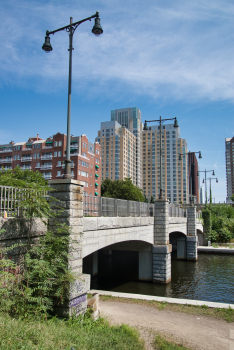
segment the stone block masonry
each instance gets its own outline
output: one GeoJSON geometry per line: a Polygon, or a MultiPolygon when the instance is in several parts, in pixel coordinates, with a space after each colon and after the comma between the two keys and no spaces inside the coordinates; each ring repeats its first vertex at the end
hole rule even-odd
{"type": "Polygon", "coordinates": [[[69,249],[71,256],[68,262],[68,266],[75,272],[77,277],[75,282],[71,285],[69,294],[65,299],[62,305],[61,305],[54,310],[57,315],[64,317],[74,315],[78,315],[85,312],[87,308],[87,293],[90,288],[90,276],[88,275],[82,274],[83,256],[82,246],[83,234],[83,182],[75,180],[65,179],[61,179],[57,180],[52,180],[48,182],[53,191],[48,194],[58,200],[53,203],[55,212],[56,210],[58,215],[56,218],[49,219],[48,223],[50,228],[53,229],[57,222],[63,223],[69,226],[71,230],[71,237],[73,241],[69,249]]]}
{"type": "Polygon", "coordinates": [[[168,244],[170,245],[159,246],[155,246],[152,248],[153,258],[153,282],[156,283],[166,284],[170,282],[171,280],[171,257],[172,245],[168,244]]]}
{"type": "Polygon", "coordinates": [[[187,235],[186,239],[187,253],[187,260],[190,260],[195,261],[198,259],[197,248],[198,241],[196,229],[196,207],[194,206],[192,206],[187,208],[187,235]]]}
{"type": "Polygon", "coordinates": [[[159,199],[155,201],[154,232],[154,244],[152,248],[152,261],[153,265],[152,272],[152,279],[154,283],[159,283],[166,284],[171,281],[171,255],[172,247],[169,243],[169,202],[165,199],[159,199]]]}

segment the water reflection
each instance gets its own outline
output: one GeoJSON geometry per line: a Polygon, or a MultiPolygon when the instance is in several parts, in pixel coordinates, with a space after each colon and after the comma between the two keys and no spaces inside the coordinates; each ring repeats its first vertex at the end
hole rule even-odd
{"type": "Polygon", "coordinates": [[[115,251],[111,256],[99,256],[99,274],[92,281],[91,287],[96,289],[150,295],[189,299],[212,301],[228,303],[234,303],[234,256],[224,255],[217,255],[199,254],[198,262],[176,260],[174,253],[172,256],[172,282],[166,285],[163,285],[137,281],[138,271],[138,252],[119,252],[115,251]]]}

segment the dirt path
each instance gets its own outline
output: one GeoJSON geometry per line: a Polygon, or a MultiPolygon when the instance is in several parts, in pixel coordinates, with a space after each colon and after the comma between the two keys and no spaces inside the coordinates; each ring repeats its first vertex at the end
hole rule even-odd
{"type": "Polygon", "coordinates": [[[155,308],[143,305],[132,304],[110,301],[100,301],[100,311],[102,316],[106,316],[111,324],[119,324],[124,323],[139,329],[142,337],[145,341],[147,350],[155,349],[152,344],[155,332],[160,332],[178,343],[195,350],[234,350],[234,324],[222,320],[218,320],[210,317],[204,316],[191,315],[183,313],[162,310],[160,311],[155,308]]]}

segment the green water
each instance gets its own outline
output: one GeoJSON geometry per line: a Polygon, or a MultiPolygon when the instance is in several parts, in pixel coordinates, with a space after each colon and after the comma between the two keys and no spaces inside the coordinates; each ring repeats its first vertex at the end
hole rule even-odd
{"type": "Polygon", "coordinates": [[[172,278],[170,284],[163,285],[145,282],[141,282],[137,280],[138,272],[138,254],[135,252],[121,252],[113,251],[112,256],[107,257],[100,254],[98,262],[98,276],[92,278],[91,288],[95,289],[148,295],[208,301],[228,303],[234,303],[234,255],[200,254],[197,262],[175,260],[177,259],[172,254],[172,278]]]}

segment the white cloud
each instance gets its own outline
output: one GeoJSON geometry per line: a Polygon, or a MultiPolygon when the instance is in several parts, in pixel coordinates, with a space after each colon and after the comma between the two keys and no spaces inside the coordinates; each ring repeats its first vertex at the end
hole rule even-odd
{"type": "MultiPolygon", "coordinates": [[[[167,2],[163,5],[158,1],[146,1],[143,9],[142,2],[129,0],[115,2],[101,1],[100,12],[104,33],[99,39],[90,34],[93,23],[88,22],[80,26],[74,36],[73,67],[73,90],[86,90],[91,94],[124,94],[130,92],[148,95],[157,99],[192,101],[207,99],[211,101],[224,100],[233,101],[234,94],[233,27],[234,6],[229,1],[198,1],[191,3],[182,0],[175,3],[167,2]]],[[[46,56],[41,49],[46,29],[53,30],[69,22],[69,18],[71,11],[75,20],[90,16],[97,9],[92,6],[92,1],[88,5],[84,2],[78,5],[72,1],[68,6],[59,1],[52,1],[48,3],[9,0],[2,8],[0,19],[2,28],[0,37],[3,55],[0,59],[0,71],[3,78],[0,86],[15,84],[29,85],[33,89],[47,92],[67,83],[68,63],[68,35],[64,31],[51,36],[51,41],[54,51],[46,56]],[[12,29],[7,30],[9,22],[12,29]]]]}

